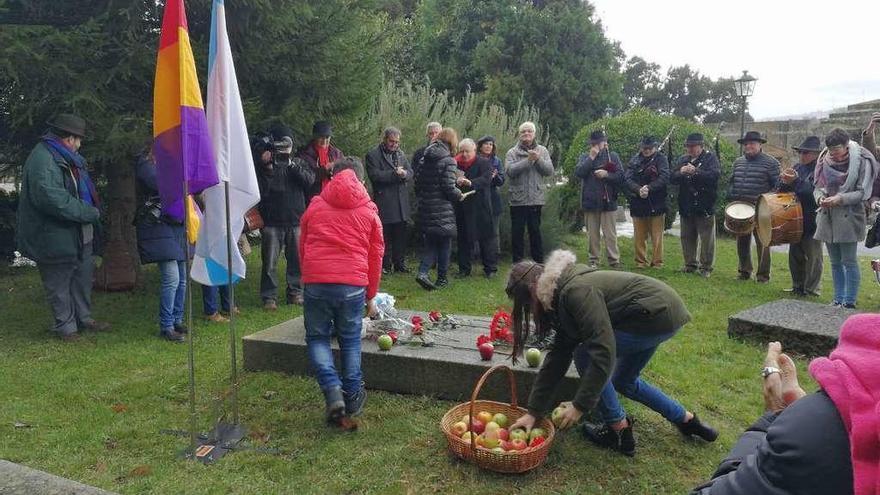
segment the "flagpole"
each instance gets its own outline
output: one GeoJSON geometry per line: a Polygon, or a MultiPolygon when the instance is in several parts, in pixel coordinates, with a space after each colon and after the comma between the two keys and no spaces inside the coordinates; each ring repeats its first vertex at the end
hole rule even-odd
{"type": "Polygon", "coordinates": [[[233,425],[239,425],[238,392],[237,362],[236,349],[235,314],[235,293],[233,281],[232,254],[232,237],[229,182],[224,181],[227,237],[227,262],[229,301],[230,306],[229,313],[230,350],[231,360],[231,402],[233,421],[233,425]]]}
{"type": "Polygon", "coordinates": [[[194,339],[195,329],[193,323],[193,292],[192,279],[190,275],[192,264],[190,255],[189,242],[190,216],[191,214],[188,202],[189,191],[188,186],[188,182],[184,179],[183,183],[185,220],[185,230],[184,243],[187,268],[186,272],[187,280],[186,291],[188,311],[187,333],[188,349],[189,385],[190,419],[190,438],[192,455],[195,456],[197,447],[197,424],[195,398],[195,380],[194,339]]]}

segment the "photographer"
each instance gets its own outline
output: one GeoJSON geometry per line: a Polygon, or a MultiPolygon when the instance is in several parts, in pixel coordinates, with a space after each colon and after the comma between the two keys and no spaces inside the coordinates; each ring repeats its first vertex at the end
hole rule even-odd
{"type": "Polygon", "coordinates": [[[300,219],[305,210],[307,192],[315,180],[314,171],[302,160],[292,156],[293,146],[292,132],[286,126],[273,126],[268,135],[259,136],[254,146],[255,161],[261,198],[258,208],[264,223],[261,233],[261,244],[262,264],[260,293],[264,310],[273,311],[277,309],[277,265],[279,256],[283,247],[287,262],[286,273],[286,304],[303,304],[300,262],[298,252],[300,229],[300,219]]]}

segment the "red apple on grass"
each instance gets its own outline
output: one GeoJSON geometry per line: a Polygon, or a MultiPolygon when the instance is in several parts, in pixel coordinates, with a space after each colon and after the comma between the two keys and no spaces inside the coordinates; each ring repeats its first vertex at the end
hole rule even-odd
{"type": "Polygon", "coordinates": [[[494,346],[490,343],[484,343],[479,346],[478,349],[481,356],[482,360],[487,361],[491,360],[494,352],[494,346]]]}

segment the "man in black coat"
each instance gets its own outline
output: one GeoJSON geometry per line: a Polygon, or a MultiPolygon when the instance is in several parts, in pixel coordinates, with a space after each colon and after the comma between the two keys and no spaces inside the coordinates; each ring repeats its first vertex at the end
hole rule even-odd
{"type": "Polygon", "coordinates": [[[816,228],[817,204],[814,197],[814,172],[821,146],[819,136],[809,136],[798,146],[792,147],[799,155],[799,163],[794,167],[781,174],[777,188],[779,192],[795,192],[802,209],[803,225],[803,235],[800,241],[789,244],[789,256],[788,260],[792,281],[791,292],[799,296],[819,296],[823,267],[823,249],[822,242],[813,238],[816,228]]]}
{"type": "MultiPolygon", "coordinates": [[[[728,196],[728,201],[743,201],[755,206],[760,195],[768,192],[775,188],[779,178],[780,166],[776,159],[762,151],[762,144],[767,142],[758,131],[749,131],[737,142],[743,145],[744,155],[734,161],[728,196]]],[[[756,275],[757,283],[767,283],[770,279],[770,257],[769,248],[763,245],[755,232],[749,235],[745,235],[737,237],[737,244],[739,280],[750,280],[753,269],[750,251],[752,237],[754,237],[759,265],[756,275]]]]}
{"type": "Polygon", "coordinates": [[[704,148],[703,134],[693,133],[687,136],[685,145],[687,153],[679,158],[670,176],[670,182],[679,186],[678,204],[681,221],[681,242],[684,261],[683,273],[693,273],[698,271],[701,276],[708,278],[713,268],[715,253],[715,209],[718,183],[720,176],[720,166],[716,156],[704,148]],[[697,248],[699,244],[699,262],[697,258],[697,248]]]}
{"type": "Polygon", "coordinates": [[[407,236],[407,223],[411,220],[408,184],[412,181],[413,173],[407,158],[400,149],[401,131],[393,127],[387,127],[383,133],[383,141],[369,152],[365,157],[366,172],[372,184],[374,202],[377,206],[382,223],[386,248],[383,260],[383,274],[390,274],[392,269],[399,273],[411,273],[405,263],[405,255],[407,236]]]}
{"type": "Polygon", "coordinates": [[[624,170],[618,154],[608,149],[607,138],[603,130],[596,130],[591,132],[588,152],[580,155],[574,174],[582,180],[581,204],[587,229],[589,261],[590,266],[597,266],[601,253],[600,232],[604,239],[608,264],[615,269],[621,265],[616,230],[616,218],[618,191],[623,182],[624,170]]]}
{"type": "Polygon", "coordinates": [[[286,303],[291,304],[303,304],[299,249],[300,219],[305,210],[307,195],[315,180],[315,171],[304,161],[292,156],[293,146],[292,132],[285,126],[275,126],[267,136],[269,140],[258,140],[254,148],[257,176],[261,197],[258,207],[265,226],[261,229],[261,247],[262,261],[260,294],[264,309],[271,311],[277,309],[277,265],[279,256],[283,248],[287,262],[286,273],[286,303]]]}
{"type": "Polygon", "coordinates": [[[416,150],[411,161],[413,171],[416,171],[423,158],[426,148],[432,144],[436,140],[442,129],[442,124],[433,120],[426,125],[426,145],[416,150]]]}
{"type": "Polygon", "coordinates": [[[650,235],[653,250],[650,267],[663,267],[663,233],[665,229],[666,199],[667,185],[669,178],[669,166],[666,156],[658,152],[659,143],[654,136],[645,136],[640,143],[640,152],[631,158],[625,176],[626,185],[630,193],[629,197],[630,211],[634,226],[634,242],[636,268],[647,268],[648,262],[646,256],[646,238],[650,235]]]}

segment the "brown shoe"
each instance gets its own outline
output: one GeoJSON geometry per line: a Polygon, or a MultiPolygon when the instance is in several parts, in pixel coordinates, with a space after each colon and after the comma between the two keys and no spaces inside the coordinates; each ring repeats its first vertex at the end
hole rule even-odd
{"type": "MultiPolygon", "coordinates": [[[[240,308],[237,306],[233,308],[232,313],[237,316],[241,314],[240,308]]],[[[221,310],[221,314],[224,316],[229,316],[230,311],[221,310]]]]}
{"type": "Polygon", "coordinates": [[[206,315],[205,318],[208,322],[223,323],[230,321],[226,317],[222,315],[218,312],[217,312],[210,315],[206,315]]]}
{"type": "Polygon", "coordinates": [[[96,332],[106,332],[111,330],[111,325],[106,322],[102,322],[94,320],[90,320],[81,323],[78,327],[80,330],[96,332]]]}
{"type": "Polygon", "coordinates": [[[263,309],[266,311],[276,311],[277,309],[277,305],[275,301],[273,300],[266,300],[263,305],[263,309]]]}
{"type": "Polygon", "coordinates": [[[286,300],[288,305],[303,305],[304,299],[302,293],[295,293],[293,294],[288,294],[286,300]]]}
{"type": "Polygon", "coordinates": [[[79,333],[73,332],[72,333],[62,334],[59,335],[60,340],[64,342],[69,343],[78,342],[81,338],[79,333]]]}
{"type": "Polygon", "coordinates": [[[356,420],[346,415],[341,416],[332,418],[333,419],[328,419],[328,424],[346,432],[352,432],[358,430],[358,424],[356,420]]]}

